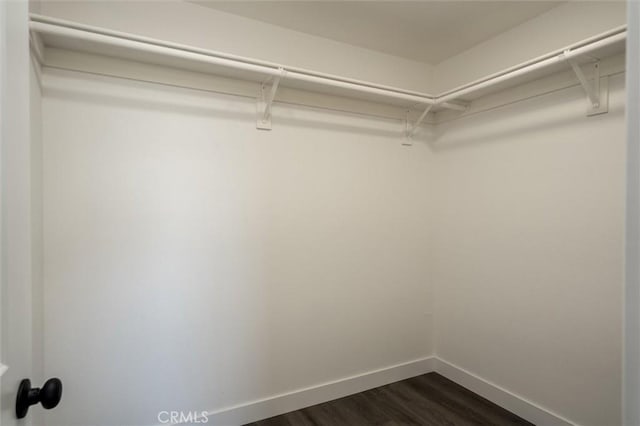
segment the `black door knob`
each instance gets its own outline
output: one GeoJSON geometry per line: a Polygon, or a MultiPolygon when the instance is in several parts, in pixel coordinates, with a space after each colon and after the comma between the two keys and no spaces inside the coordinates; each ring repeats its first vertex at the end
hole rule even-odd
{"type": "Polygon", "coordinates": [[[31,383],[29,379],[23,379],[20,384],[18,391],[16,403],[16,414],[17,418],[25,418],[30,406],[40,402],[44,409],[50,409],[57,406],[61,398],[62,392],[62,382],[57,378],[51,378],[45,382],[42,388],[32,388],[31,383]]]}

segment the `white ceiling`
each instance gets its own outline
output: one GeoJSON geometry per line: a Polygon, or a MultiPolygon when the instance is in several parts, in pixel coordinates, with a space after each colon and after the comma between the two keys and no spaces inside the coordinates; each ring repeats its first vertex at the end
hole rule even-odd
{"type": "Polygon", "coordinates": [[[562,3],[558,1],[373,1],[255,1],[237,0],[233,1],[197,1],[201,5],[294,30],[386,53],[432,64],[436,64],[498,34],[522,23],[562,3]]]}

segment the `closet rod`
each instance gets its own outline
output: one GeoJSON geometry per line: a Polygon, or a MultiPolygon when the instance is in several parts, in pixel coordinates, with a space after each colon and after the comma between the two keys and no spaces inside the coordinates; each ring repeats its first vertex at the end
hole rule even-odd
{"type": "Polygon", "coordinates": [[[624,41],[626,38],[626,27],[619,27],[619,28],[587,40],[577,44],[533,60],[481,79],[439,96],[436,99],[436,104],[444,103],[461,98],[469,94],[515,78],[558,63],[566,62],[570,59],[587,54],[596,50],[624,41]]]}
{"type": "MultiPolygon", "coordinates": [[[[254,72],[268,76],[278,76],[286,80],[294,80],[334,87],[401,100],[413,102],[422,105],[432,105],[436,102],[432,96],[424,94],[413,94],[403,90],[356,80],[337,77],[324,74],[308,72],[294,68],[271,64],[205,50],[187,47],[148,38],[59,20],[31,14],[30,30],[38,33],[47,34],[102,44],[187,60],[191,60],[245,71],[254,72]]],[[[464,106],[446,102],[439,105],[444,108],[458,110],[465,110],[464,106]]]]}

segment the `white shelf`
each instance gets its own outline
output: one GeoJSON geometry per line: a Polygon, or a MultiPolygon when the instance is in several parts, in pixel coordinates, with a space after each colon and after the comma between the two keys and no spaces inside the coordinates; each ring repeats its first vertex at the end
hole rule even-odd
{"type": "Polygon", "coordinates": [[[431,112],[446,109],[463,110],[465,104],[484,96],[538,79],[562,71],[571,70],[568,58],[580,64],[592,62],[624,52],[625,46],[626,29],[621,27],[502,71],[438,95],[423,93],[306,70],[298,69],[281,65],[138,36],[32,14],[31,19],[31,29],[38,39],[37,43],[42,49],[57,48],[191,71],[264,84],[270,78],[281,76],[280,87],[290,88],[368,101],[411,109],[423,109],[432,104],[431,112]]]}

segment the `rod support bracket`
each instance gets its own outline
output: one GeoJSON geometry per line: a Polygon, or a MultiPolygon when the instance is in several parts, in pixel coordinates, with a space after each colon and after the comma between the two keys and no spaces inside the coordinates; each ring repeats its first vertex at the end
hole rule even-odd
{"type": "Polygon", "coordinates": [[[281,80],[285,76],[286,72],[283,68],[279,68],[280,74],[272,77],[265,81],[261,86],[259,97],[257,103],[257,117],[256,128],[260,130],[272,130],[272,123],[271,119],[273,102],[281,80]]]}
{"type": "Polygon", "coordinates": [[[428,104],[423,112],[416,121],[412,124],[410,123],[409,116],[410,111],[407,111],[407,116],[405,122],[405,140],[402,144],[409,146],[413,145],[413,138],[418,131],[419,127],[433,107],[435,105],[433,104],[428,104]]]}
{"type": "MultiPolygon", "coordinates": [[[[587,116],[599,115],[608,112],[608,78],[601,79],[600,72],[600,61],[597,60],[589,65],[592,70],[592,77],[590,82],[579,63],[574,58],[568,58],[567,60],[579,81],[587,96],[588,103],[587,116]]],[[[569,52],[570,51],[565,51],[565,55],[569,52]]]]}
{"type": "Polygon", "coordinates": [[[411,110],[407,110],[406,112],[406,116],[404,122],[404,126],[403,135],[404,137],[402,143],[403,146],[412,146],[413,144],[413,139],[412,126],[410,118],[411,110]]]}

